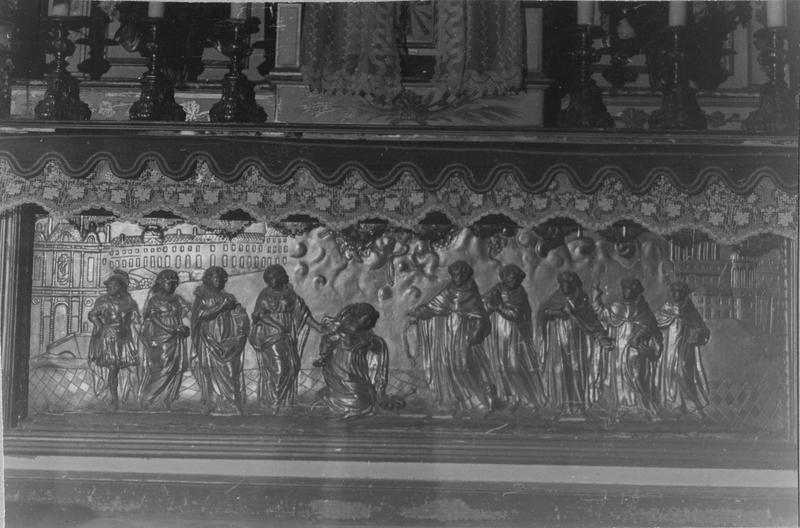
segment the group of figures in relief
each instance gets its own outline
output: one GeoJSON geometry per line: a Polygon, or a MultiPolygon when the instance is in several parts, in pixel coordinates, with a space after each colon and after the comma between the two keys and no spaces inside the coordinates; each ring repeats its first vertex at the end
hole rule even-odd
{"type": "Polygon", "coordinates": [[[691,299],[689,286],[683,282],[670,283],[670,300],[654,313],[645,299],[643,284],[635,277],[621,280],[621,301],[606,305],[602,289],[596,285],[591,300],[576,272],[564,272],[558,275],[558,290],[541,304],[535,318],[539,331],[534,333],[534,320],[527,291],[522,285],[525,274],[517,265],[504,265],[499,274],[500,282],[481,296],[470,266],[461,260],[449,266],[450,281],[442,290],[410,312],[409,328],[416,328],[417,348],[408,355],[421,362],[427,383],[440,404],[453,404],[455,413],[507,409],[513,411],[522,406],[548,418],[583,414],[587,419],[614,420],[625,417],[652,419],[688,415],[701,418],[708,403],[708,386],[699,351],[711,335],[691,299]]]}
{"type": "MultiPolygon", "coordinates": [[[[576,272],[558,274],[558,289],[540,305],[535,318],[523,282],[526,274],[514,264],[502,267],[497,285],[481,295],[469,264],[459,260],[448,267],[450,279],[444,287],[408,313],[406,336],[414,330],[416,347],[406,346],[412,365],[421,371],[437,404],[451,407],[454,414],[524,409],[549,418],[582,414],[589,419],[613,420],[627,415],[651,418],[688,414],[701,417],[708,402],[708,387],[699,352],[711,334],[691,300],[688,284],[676,281],[670,285],[670,300],[655,312],[648,306],[641,281],[631,278],[621,280],[621,301],[607,304],[598,285],[591,300],[576,272]]],[[[294,290],[282,265],[272,265],[263,272],[264,286],[250,315],[226,289],[227,273],[220,267],[207,268],[191,305],[176,292],[179,281],[175,270],[160,271],[141,312],[128,291],[128,275],[117,270],[106,281],[107,293],[99,298],[89,316],[94,326],[89,351],[89,363],[104,370],[112,407],[118,409],[120,397],[134,391],[143,410],[159,404],[167,409],[179,398],[184,374],[190,370],[199,384],[203,412],[245,413],[246,391],[243,365],[244,347],[249,340],[258,361],[257,401],[276,413],[295,404],[302,356],[310,330],[321,334],[319,356],[312,364],[323,371],[324,386],[316,395],[334,414],[349,417],[371,414],[379,408],[396,409],[405,406],[404,398],[387,394],[389,353],[386,341],[373,331],[380,314],[370,303],[347,304],[337,315],[316,320],[302,298],[294,290]],[[132,380],[121,392],[120,373],[132,380]]]]}
{"type": "Polygon", "coordinates": [[[283,267],[272,264],[262,275],[267,286],[260,292],[250,317],[233,295],[225,290],[228,275],[222,267],[206,269],[191,306],[176,290],[179,283],[177,272],[167,269],[159,273],[140,314],[136,303],[128,292],[128,276],[117,270],[105,282],[107,293],[99,298],[89,316],[94,326],[89,349],[89,364],[103,368],[112,407],[117,410],[121,398],[134,391],[143,410],[160,405],[168,410],[179,397],[184,374],[190,370],[199,384],[203,413],[245,413],[246,389],[243,365],[244,348],[248,339],[255,350],[259,369],[258,400],[276,413],[292,405],[296,396],[301,354],[310,330],[322,333],[320,356],[314,364],[322,370],[326,386],[317,395],[335,413],[348,417],[372,413],[377,407],[399,408],[405,401],[385,393],[388,380],[388,347],[372,330],[380,314],[368,303],[349,304],[334,317],[326,317],[321,323],[315,320],[302,298],[296,294],[283,267]],[[135,381],[122,388],[119,379],[121,371],[135,381]]]}

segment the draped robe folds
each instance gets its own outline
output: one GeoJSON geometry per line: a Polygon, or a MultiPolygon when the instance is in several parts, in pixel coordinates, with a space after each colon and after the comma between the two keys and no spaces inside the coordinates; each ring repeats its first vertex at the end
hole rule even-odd
{"type": "Polygon", "coordinates": [[[277,408],[287,404],[293,404],[297,391],[297,382],[301,364],[302,355],[309,332],[308,321],[311,313],[304,301],[290,288],[276,292],[265,289],[260,293],[253,310],[254,322],[250,337],[250,342],[256,353],[259,369],[258,400],[264,404],[270,404],[277,408]]]}
{"type": "Polygon", "coordinates": [[[167,406],[178,397],[184,373],[189,367],[187,339],[179,334],[183,328],[183,319],[189,315],[189,307],[187,302],[177,294],[156,293],[146,301],[140,340],[142,347],[142,378],[139,398],[141,403],[150,404],[160,397],[167,406]]]}
{"type": "Polygon", "coordinates": [[[658,365],[658,390],[663,408],[667,410],[697,412],[709,404],[709,393],[707,380],[700,353],[700,346],[706,342],[709,336],[708,328],[689,297],[680,302],[667,301],[655,315],[659,327],[663,329],[666,340],[663,354],[658,365]]]}
{"type": "Polygon", "coordinates": [[[361,416],[373,413],[377,408],[385,392],[388,382],[389,357],[386,342],[371,331],[347,332],[340,331],[323,336],[320,346],[321,356],[325,358],[323,373],[326,386],[319,391],[318,395],[329,407],[332,411],[347,417],[361,416]]]}
{"type": "Polygon", "coordinates": [[[89,314],[90,318],[97,315],[103,326],[94,331],[90,339],[88,355],[88,361],[93,366],[92,371],[95,377],[94,384],[95,393],[99,394],[105,389],[106,381],[104,368],[119,368],[119,392],[121,401],[126,401],[129,393],[135,391],[138,384],[136,369],[127,368],[139,365],[139,355],[133,323],[138,322],[139,312],[137,304],[129,294],[124,294],[119,297],[108,295],[100,296],[89,314]]]}
{"type": "Polygon", "coordinates": [[[611,401],[615,412],[625,412],[632,411],[650,414],[657,412],[659,406],[658,393],[656,387],[656,362],[662,351],[662,337],[654,315],[644,297],[640,295],[635,301],[613,303],[610,307],[596,306],[599,316],[602,323],[608,327],[610,336],[615,346],[609,359],[608,388],[613,397],[611,401]]]}
{"type": "Polygon", "coordinates": [[[202,284],[195,290],[195,299],[192,312],[192,333],[193,353],[197,377],[203,397],[203,404],[209,411],[215,408],[225,411],[230,411],[232,407],[242,413],[245,399],[245,388],[242,358],[249,328],[249,318],[243,308],[235,303],[235,298],[229,292],[213,290],[202,284]]]}
{"type": "Polygon", "coordinates": [[[543,341],[543,353],[542,364],[543,380],[550,407],[558,412],[571,413],[584,410],[603,401],[607,372],[607,354],[598,341],[607,335],[585,292],[581,291],[575,296],[567,297],[559,289],[549,297],[538,310],[538,319],[543,341]]]}
{"type": "Polygon", "coordinates": [[[484,295],[484,304],[490,312],[491,331],[485,343],[493,382],[497,388],[498,396],[507,404],[517,405],[524,404],[537,408],[544,406],[546,400],[539,371],[539,366],[533,342],[533,331],[531,309],[526,290],[520,286],[511,290],[502,284],[498,284],[484,295]]]}
{"type": "Polygon", "coordinates": [[[461,288],[450,283],[429,301],[416,309],[418,316],[417,326],[418,344],[421,353],[426,379],[439,404],[455,403],[466,408],[479,408],[492,404],[488,399],[492,391],[490,367],[482,341],[488,329],[489,321],[475,281],[471,280],[461,288]]]}

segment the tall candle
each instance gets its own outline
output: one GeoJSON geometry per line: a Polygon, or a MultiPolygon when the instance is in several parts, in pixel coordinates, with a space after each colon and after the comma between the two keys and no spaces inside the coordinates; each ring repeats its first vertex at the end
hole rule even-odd
{"type": "Polygon", "coordinates": [[[671,0],[669,6],[669,26],[683,26],[686,24],[687,10],[687,4],[685,0],[671,0]]]}
{"type": "Polygon", "coordinates": [[[230,10],[230,18],[236,20],[243,20],[249,18],[250,14],[250,3],[232,3],[230,10]]]}
{"type": "Polygon", "coordinates": [[[577,25],[591,25],[593,22],[594,8],[595,0],[578,0],[577,11],[577,25]]]}
{"type": "Polygon", "coordinates": [[[148,18],[164,18],[164,11],[165,7],[164,2],[148,2],[148,18]]]}
{"type": "Polygon", "coordinates": [[[767,19],[767,27],[782,27],[786,26],[786,9],[787,7],[786,0],[770,0],[766,3],[767,19]]]}
{"type": "Polygon", "coordinates": [[[70,0],[53,0],[50,13],[51,16],[68,16],[70,9],[70,0]]]}

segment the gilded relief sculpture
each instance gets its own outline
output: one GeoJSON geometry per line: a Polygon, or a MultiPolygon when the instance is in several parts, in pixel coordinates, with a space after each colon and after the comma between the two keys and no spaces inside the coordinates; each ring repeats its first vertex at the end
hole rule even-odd
{"type": "Polygon", "coordinates": [[[409,325],[416,326],[419,353],[412,357],[422,356],[422,368],[429,386],[439,404],[454,404],[456,413],[462,410],[479,410],[490,411],[498,407],[496,388],[492,382],[491,369],[483,342],[490,333],[490,321],[473,276],[473,269],[464,261],[456,261],[447,268],[451,278],[446,286],[429,300],[409,311],[409,325]]]}
{"type": "Polygon", "coordinates": [[[621,280],[622,301],[605,306],[603,302],[603,292],[599,285],[595,287],[594,305],[600,319],[608,329],[614,345],[608,364],[608,378],[613,400],[613,414],[618,417],[628,416],[650,419],[657,415],[659,402],[658,397],[656,373],[660,356],[663,348],[663,338],[655,317],[643,295],[644,287],[638,279],[626,278],[621,280]]]}
{"type": "Polygon", "coordinates": [[[608,356],[611,343],[594,309],[578,275],[573,272],[562,272],[557,277],[559,288],[539,308],[537,317],[543,348],[542,368],[549,408],[556,416],[602,411],[605,397],[604,390],[608,369],[608,356]]]}
{"type": "Polygon", "coordinates": [[[389,354],[386,341],[374,333],[373,329],[379,317],[379,313],[370,303],[354,303],[343,308],[336,317],[326,321],[331,330],[324,335],[320,344],[320,357],[314,362],[314,366],[322,368],[325,386],[318,394],[320,401],[324,402],[332,412],[344,418],[363,416],[372,414],[380,408],[396,410],[403,407],[405,403],[401,397],[386,395],[389,370],[389,354]]]}
{"type": "Polygon", "coordinates": [[[310,328],[318,332],[322,331],[321,325],[314,319],[304,301],[294,290],[290,284],[288,275],[281,265],[276,264],[268,266],[262,275],[266,285],[257,298],[252,314],[252,327],[249,340],[255,351],[259,369],[258,400],[262,405],[271,407],[275,414],[283,408],[293,405],[297,390],[297,382],[301,364],[301,359],[310,328]]]}
{"type": "Polygon", "coordinates": [[[195,291],[195,298],[192,310],[191,327],[193,350],[194,371],[201,390],[203,411],[208,414],[215,411],[244,414],[245,390],[243,367],[243,354],[249,330],[249,319],[246,312],[233,295],[224,289],[229,274],[221,267],[212,266],[205,270],[202,279],[202,283],[195,291]]]}
{"type": "Polygon", "coordinates": [[[659,326],[664,332],[665,339],[664,350],[658,366],[658,387],[662,411],[668,416],[688,415],[698,418],[703,416],[703,408],[709,404],[709,393],[708,384],[700,353],[701,347],[707,343],[710,337],[709,330],[691,299],[691,290],[686,282],[672,282],[669,289],[671,299],[665,303],[655,315],[659,326]]]}
{"type": "Polygon", "coordinates": [[[511,410],[515,410],[521,405],[537,410],[543,407],[546,401],[534,346],[532,314],[527,292],[522,285],[525,274],[517,265],[510,264],[502,267],[499,273],[500,282],[484,295],[483,302],[490,317],[491,331],[485,343],[494,383],[498,392],[498,399],[511,410]]]}
{"type": "Polygon", "coordinates": [[[142,375],[139,396],[140,407],[145,411],[159,400],[168,411],[173,401],[178,399],[184,373],[189,367],[189,352],[187,342],[190,328],[183,323],[190,317],[190,304],[175,292],[179,282],[177,271],[166,269],[159,272],[145,302],[143,313],[143,321],[140,337],[142,360],[142,375]]]}
{"type": "Polygon", "coordinates": [[[139,321],[139,310],[136,303],[128,292],[129,279],[127,273],[116,269],[104,282],[107,293],[98,298],[88,316],[94,327],[89,343],[88,360],[90,364],[101,368],[104,372],[105,384],[110,396],[110,405],[115,410],[119,409],[120,399],[124,404],[129,393],[136,390],[136,367],[139,363],[139,357],[133,325],[139,321]]]}

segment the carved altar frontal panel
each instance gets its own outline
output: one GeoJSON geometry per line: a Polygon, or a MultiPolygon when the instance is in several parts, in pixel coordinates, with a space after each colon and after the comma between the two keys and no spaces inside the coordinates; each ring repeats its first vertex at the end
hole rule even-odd
{"type": "MultiPolygon", "coordinates": [[[[181,282],[176,292],[191,303],[205,268],[221,265],[230,274],[226,287],[250,314],[264,282],[261,275],[266,266],[279,263],[286,269],[295,292],[304,299],[316,320],[336,314],[346,303],[369,302],[381,313],[374,332],[387,341],[390,363],[387,393],[404,396],[409,404],[402,412],[449,416],[452,402],[437,402],[421,365],[410,362],[408,352],[417,346],[417,337],[407,328],[408,312],[431,298],[448,283],[448,265],[463,259],[474,269],[478,290],[484,294],[499,282],[498,273],[503,265],[514,264],[527,274],[523,283],[533,315],[557,289],[557,275],[568,270],[577,273],[588,293],[594,284],[603,288],[610,302],[619,299],[621,278],[638,278],[644,286],[644,296],[654,312],[668,300],[670,281],[687,281],[693,290],[692,299],[712,338],[700,351],[708,381],[710,405],[705,418],[716,424],[776,431],[786,427],[787,386],[787,336],[792,324],[786,317],[791,295],[786,289],[792,243],[779,237],[763,235],[736,246],[719,244],[698,232],[665,237],[642,230],[625,251],[596,231],[586,230],[568,235],[564,244],[542,253],[537,245],[543,239],[533,230],[483,230],[450,228],[433,241],[412,232],[387,230],[358,244],[352,233],[323,226],[292,236],[262,223],[228,223],[228,230],[206,228],[177,220],[145,219],[139,224],[118,221],[112,218],[82,216],[65,221],[47,217],[37,222],[34,259],[42,268],[34,273],[31,339],[30,401],[31,413],[107,410],[107,395],[97,388],[103,377],[87,360],[92,325],[87,318],[95,299],[106,291],[103,282],[115,269],[127,271],[131,296],[142,311],[155,277],[166,267],[176,271],[181,282]],[[66,276],[57,256],[71,254],[69,277],[81,280],[66,286],[57,279],[66,276]],[[595,241],[587,252],[586,238],[595,241]]],[[[319,334],[311,332],[302,355],[295,412],[314,412],[318,391],[325,385],[320,368],[313,366],[320,344],[319,334]]],[[[245,345],[244,373],[248,412],[265,412],[257,403],[259,364],[251,344],[245,345]]],[[[174,412],[199,412],[200,392],[193,370],[186,370],[174,412]]],[[[121,404],[123,409],[138,410],[134,375],[130,387],[121,387],[130,398],[121,404]]],[[[534,344],[541,346],[542,330],[534,323],[534,344]]]]}

